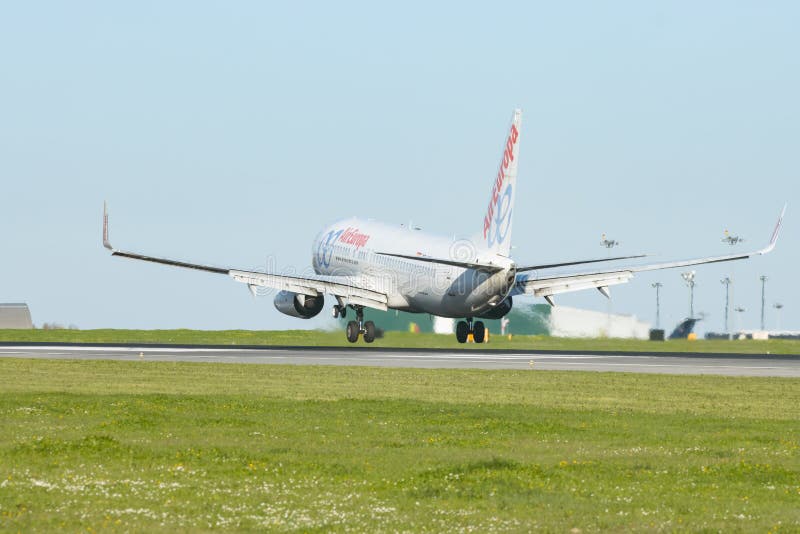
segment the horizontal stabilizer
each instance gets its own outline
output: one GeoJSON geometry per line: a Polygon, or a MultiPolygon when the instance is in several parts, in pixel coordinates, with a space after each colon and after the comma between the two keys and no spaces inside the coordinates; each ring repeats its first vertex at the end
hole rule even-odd
{"type": "Polygon", "coordinates": [[[422,256],[405,255],[389,253],[376,253],[379,255],[390,257],[394,257],[424,262],[433,263],[471,269],[475,269],[490,272],[496,272],[504,269],[502,266],[496,265],[490,263],[468,262],[422,256]]]}

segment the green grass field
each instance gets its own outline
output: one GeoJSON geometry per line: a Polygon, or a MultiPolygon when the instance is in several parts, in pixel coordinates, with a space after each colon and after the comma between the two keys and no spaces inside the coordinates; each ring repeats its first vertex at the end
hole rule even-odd
{"type": "Polygon", "coordinates": [[[510,339],[498,335],[492,336],[488,344],[457,344],[455,337],[430,334],[415,334],[400,332],[387,332],[385,337],[377,340],[370,346],[362,342],[352,345],[347,342],[343,332],[294,330],[286,331],[247,331],[243,330],[221,331],[177,330],[125,330],[104,329],[100,330],[0,330],[0,342],[71,342],[94,343],[152,343],[230,345],[301,345],[305,346],[406,347],[482,349],[600,350],[611,351],[642,351],[771,354],[800,354],[800,340],[737,341],[717,340],[676,340],[661,342],[653,342],[642,340],[606,338],[602,339],[570,339],[545,336],[515,336],[510,339]]]}
{"type": "Polygon", "coordinates": [[[0,359],[0,531],[206,531],[210,530],[343,531],[570,531],[689,530],[693,531],[792,532],[800,531],[800,381],[793,379],[565,372],[399,369],[218,364],[0,359]]]}

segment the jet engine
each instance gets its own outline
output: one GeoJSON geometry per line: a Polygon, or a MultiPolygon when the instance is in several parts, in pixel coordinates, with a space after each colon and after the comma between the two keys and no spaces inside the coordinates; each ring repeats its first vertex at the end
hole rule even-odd
{"type": "Polygon", "coordinates": [[[277,310],[287,315],[299,318],[308,319],[318,315],[323,308],[324,304],[324,295],[310,296],[287,291],[280,291],[275,295],[274,304],[277,310]]]}
{"type": "Polygon", "coordinates": [[[512,298],[513,297],[509,296],[499,304],[495,306],[483,314],[477,317],[484,319],[490,319],[494,320],[499,319],[503,317],[511,311],[513,304],[512,298]]]}

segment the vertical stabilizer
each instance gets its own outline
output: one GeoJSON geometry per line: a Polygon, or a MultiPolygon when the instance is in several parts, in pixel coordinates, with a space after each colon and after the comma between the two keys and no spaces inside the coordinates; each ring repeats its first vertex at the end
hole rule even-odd
{"type": "Polygon", "coordinates": [[[498,171],[492,183],[489,202],[484,216],[482,230],[479,239],[485,249],[490,252],[508,257],[510,255],[512,220],[516,187],[522,110],[516,109],[513,115],[511,124],[506,137],[498,171]]]}

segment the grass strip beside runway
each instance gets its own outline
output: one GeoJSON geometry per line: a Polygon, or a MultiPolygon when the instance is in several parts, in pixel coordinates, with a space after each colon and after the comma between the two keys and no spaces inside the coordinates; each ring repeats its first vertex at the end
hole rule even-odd
{"type": "Polygon", "coordinates": [[[121,530],[156,531],[229,529],[244,530],[487,531],[572,530],[680,529],[740,531],[799,530],[800,518],[800,381],[794,379],[523,371],[438,370],[219,364],[1,359],[0,364],[0,530],[121,530]]]}
{"type": "Polygon", "coordinates": [[[362,342],[351,344],[347,342],[343,332],[297,330],[281,331],[250,331],[246,330],[206,331],[181,329],[175,330],[120,330],[116,329],[78,330],[0,330],[0,342],[104,343],[122,343],[199,345],[223,345],[236,346],[251,345],[381,347],[391,347],[465,349],[511,349],[520,350],[531,349],[569,351],[670,352],[731,353],[754,354],[800,354],[800,340],[694,340],[671,340],[663,342],[654,342],[643,340],[608,338],[585,338],[575,339],[544,336],[515,336],[511,338],[495,335],[491,336],[489,344],[458,344],[454,336],[400,332],[387,332],[385,337],[369,345],[362,342]]]}

